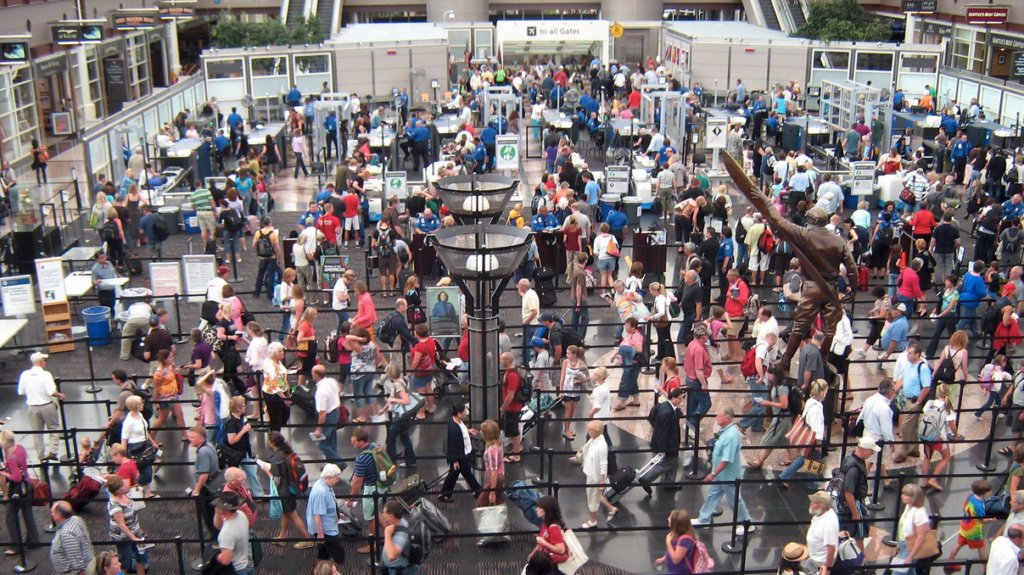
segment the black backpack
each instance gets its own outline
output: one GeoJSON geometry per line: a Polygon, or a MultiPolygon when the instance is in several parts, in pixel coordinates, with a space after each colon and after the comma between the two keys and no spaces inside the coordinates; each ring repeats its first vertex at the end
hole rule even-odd
{"type": "Polygon", "coordinates": [[[103,225],[100,231],[103,242],[114,242],[120,239],[120,234],[118,230],[117,223],[113,220],[107,220],[103,225]]]}
{"type": "Polygon", "coordinates": [[[271,240],[271,234],[261,231],[258,232],[258,236],[255,243],[256,252],[258,257],[263,258],[273,257],[276,255],[273,244],[271,240]]]}
{"type": "Polygon", "coordinates": [[[799,385],[793,384],[788,384],[789,392],[788,409],[791,414],[798,415],[802,414],[804,403],[803,393],[799,385]]]}
{"type": "Polygon", "coordinates": [[[1007,233],[1006,241],[1003,242],[1002,251],[1008,253],[1016,253],[1019,251],[1022,240],[1024,240],[1024,234],[1019,229],[1013,228],[1009,228],[1006,233],[1007,233]]]}
{"type": "Polygon", "coordinates": [[[521,403],[527,403],[533,399],[532,393],[534,380],[533,374],[519,369],[513,369],[518,374],[520,381],[520,385],[515,395],[514,400],[521,403]]]}
{"type": "Polygon", "coordinates": [[[395,250],[390,229],[388,230],[382,230],[378,232],[377,250],[380,257],[389,257],[395,255],[395,250]]]}
{"type": "Polygon", "coordinates": [[[140,397],[143,401],[143,406],[141,410],[141,414],[146,421],[152,418],[155,412],[153,405],[151,393],[148,389],[139,389],[136,384],[132,383],[129,388],[135,396],[140,397]]]}
{"type": "Polygon", "coordinates": [[[388,346],[393,346],[398,335],[398,332],[394,325],[394,320],[397,315],[400,315],[396,312],[391,312],[393,313],[386,318],[377,322],[374,329],[375,337],[388,346]]]}
{"type": "Polygon", "coordinates": [[[879,229],[878,233],[875,239],[877,242],[891,245],[893,238],[893,228],[891,224],[883,224],[879,229]]]}
{"type": "Polygon", "coordinates": [[[170,232],[165,221],[159,216],[157,216],[152,227],[155,238],[157,241],[162,242],[168,239],[170,235],[170,232]]]}
{"type": "Polygon", "coordinates": [[[587,347],[584,340],[574,329],[565,329],[564,326],[560,326],[555,330],[560,332],[562,336],[562,345],[563,353],[570,346],[577,346],[583,348],[587,347]]]}
{"type": "Polygon", "coordinates": [[[958,351],[946,356],[935,371],[934,378],[937,381],[942,383],[951,384],[955,383],[956,375],[956,366],[954,363],[953,359],[960,350],[958,351]]]}
{"type": "Polygon", "coordinates": [[[227,208],[224,212],[224,225],[227,230],[231,232],[237,232],[241,230],[244,224],[240,215],[232,208],[227,208]]]}

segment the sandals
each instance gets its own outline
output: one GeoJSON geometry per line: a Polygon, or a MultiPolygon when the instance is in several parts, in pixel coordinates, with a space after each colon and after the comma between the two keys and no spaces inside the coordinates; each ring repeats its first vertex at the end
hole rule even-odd
{"type": "Polygon", "coordinates": [[[564,433],[561,435],[566,439],[570,441],[574,440],[575,438],[576,437],[571,435],[564,433]]]}
{"type": "Polygon", "coordinates": [[[521,461],[521,457],[518,455],[511,455],[504,457],[504,462],[507,463],[518,463],[521,461]]]}
{"type": "Polygon", "coordinates": [[[18,554],[18,551],[17,551],[13,549],[9,549],[4,552],[5,557],[6,556],[13,556],[18,554]]]}
{"type": "Polygon", "coordinates": [[[758,460],[756,461],[748,462],[748,467],[752,468],[753,469],[759,469],[763,466],[763,461],[758,460]]]}
{"type": "Polygon", "coordinates": [[[586,530],[595,528],[598,525],[596,521],[589,521],[580,525],[580,529],[586,530]]]}
{"type": "Polygon", "coordinates": [[[1012,455],[1013,450],[1009,447],[1005,447],[1001,449],[1000,449],[998,453],[1002,455],[1012,455]]]}
{"type": "Polygon", "coordinates": [[[788,460],[790,461],[785,461],[780,464],[781,466],[786,467],[790,466],[793,462],[793,460],[788,460]]]}

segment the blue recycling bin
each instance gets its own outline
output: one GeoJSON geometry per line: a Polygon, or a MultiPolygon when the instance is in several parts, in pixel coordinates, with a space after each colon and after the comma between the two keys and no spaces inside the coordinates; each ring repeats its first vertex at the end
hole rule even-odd
{"type": "Polygon", "coordinates": [[[89,339],[90,346],[102,346],[111,344],[111,328],[110,323],[112,311],[109,307],[103,306],[93,306],[81,310],[81,314],[85,322],[89,339]]]}
{"type": "Polygon", "coordinates": [[[621,196],[617,194],[603,194],[600,199],[600,207],[602,214],[602,220],[606,219],[608,213],[614,209],[615,204],[619,202],[621,198],[621,196]]]}

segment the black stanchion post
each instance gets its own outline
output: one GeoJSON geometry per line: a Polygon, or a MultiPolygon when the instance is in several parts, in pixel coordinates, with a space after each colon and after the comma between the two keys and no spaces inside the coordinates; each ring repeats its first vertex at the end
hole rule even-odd
{"type": "Polygon", "coordinates": [[[77,436],[77,428],[73,428],[70,430],[71,438],[71,443],[75,457],[71,463],[73,466],[75,475],[81,477],[83,473],[82,468],[81,459],[78,447],[77,436]]]}
{"type": "MultiPolygon", "coordinates": [[[[870,502],[866,503],[865,507],[873,511],[878,511],[884,509],[885,505],[879,502],[879,498],[881,489],[881,475],[883,460],[883,456],[886,446],[884,440],[879,447],[883,448],[877,453],[875,475],[873,485],[873,493],[870,502]]],[[[844,451],[846,442],[844,438],[844,451]]]]}
{"type": "Polygon", "coordinates": [[[176,325],[178,330],[176,343],[180,345],[188,342],[188,338],[186,338],[182,326],[180,310],[180,305],[179,294],[174,294],[173,300],[175,309],[176,325]]]}
{"type": "MultiPolygon", "coordinates": [[[[61,462],[66,463],[73,461],[73,457],[71,453],[72,449],[69,443],[69,436],[66,419],[65,408],[63,401],[57,398],[57,403],[58,407],[65,450],[65,455],[59,459],[61,462]]],[[[61,387],[61,378],[55,378],[55,384],[58,392],[62,394],[61,387]]]]}
{"type": "Polygon", "coordinates": [[[651,322],[647,322],[646,327],[646,335],[643,344],[643,351],[646,361],[641,369],[641,373],[648,375],[656,373],[656,369],[650,364],[651,350],[651,342],[653,330],[653,325],[651,322]]]}
{"type": "Polygon", "coordinates": [[[560,483],[556,481],[551,483],[550,490],[550,494],[557,499],[559,494],[560,488],[560,483]]]}
{"type": "MultiPolygon", "coordinates": [[[[731,534],[730,541],[721,545],[721,549],[727,553],[743,553],[743,547],[737,544],[737,527],[739,526],[738,517],[738,511],[741,483],[740,479],[734,480],[735,489],[732,504],[733,515],[730,528],[731,534]]],[[[748,521],[744,522],[745,526],[748,521]]],[[[743,532],[745,536],[746,531],[743,532]]]]}
{"type": "Polygon", "coordinates": [[[183,543],[181,535],[176,535],[174,539],[175,539],[176,556],[179,570],[179,575],[185,575],[186,571],[185,562],[183,552],[183,543]]]}
{"type": "MultiPolygon", "coordinates": [[[[233,278],[229,280],[229,283],[238,283],[242,280],[238,277],[237,268],[237,258],[235,245],[236,241],[232,238],[227,240],[226,242],[230,247],[230,256],[231,258],[233,278]]],[[[240,241],[244,241],[244,233],[242,237],[240,241]]],[[[240,232],[231,232],[235,234],[240,232]]]]}
{"type": "Polygon", "coordinates": [[[202,493],[193,497],[195,501],[196,509],[196,515],[198,527],[198,536],[200,548],[200,558],[192,562],[190,566],[193,571],[202,571],[205,566],[205,558],[206,552],[205,548],[204,525],[204,509],[203,511],[204,498],[202,493]]]}
{"type": "Polygon", "coordinates": [[[541,485],[544,481],[544,475],[545,463],[544,459],[545,447],[545,431],[544,418],[539,409],[542,403],[542,399],[545,391],[538,386],[535,391],[538,410],[535,416],[537,420],[535,427],[538,440],[538,444],[534,448],[540,453],[539,462],[539,475],[531,481],[536,485],[541,485]]]}
{"type": "MultiPolygon", "coordinates": [[[[967,381],[963,381],[962,383],[956,384],[958,388],[958,392],[957,405],[955,413],[955,423],[958,431],[960,427],[960,416],[962,408],[963,400],[964,395],[966,390],[967,381]]],[[[993,419],[995,419],[995,413],[993,410],[993,419]]]]}
{"type": "MultiPolygon", "coordinates": [[[[702,474],[699,470],[699,464],[700,436],[699,432],[702,415],[697,415],[697,425],[694,431],[693,456],[691,469],[685,473],[687,478],[693,480],[702,479],[707,474],[702,474]]],[[[689,432],[687,432],[687,437],[689,436],[689,432]]]]}
{"type": "MultiPolygon", "coordinates": [[[[87,344],[86,348],[89,367],[90,379],[90,383],[89,387],[85,389],[85,392],[94,394],[100,392],[101,388],[97,386],[96,382],[97,378],[95,377],[94,366],[92,351],[92,346],[87,344]]],[[[123,333],[121,337],[125,337],[123,333]]]]}
{"type": "MultiPolygon", "coordinates": [[[[899,509],[898,503],[893,516],[893,525],[889,535],[881,541],[889,547],[894,547],[898,546],[898,541],[896,537],[898,533],[900,516],[899,509]]],[[[898,493],[902,494],[902,491],[906,481],[906,476],[902,473],[898,473],[898,493]]]]}
{"type": "Polygon", "coordinates": [[[545,451],[545,455],[547,460],[548,472],[548,486],[555,480],[553,469],[554,471],[553,461],[555,452],[553,448],[547,448],[545,451]]]}
{"type": "MultiPolygon", "coordinates": [[[[10,523],[14,526],[14,535],[18,549],[19,563],[13,567],[13,571],[17,573],[22,573],[32,571],[36,566],[28,561],[26,554],[26,545],[23,536],[21,526],[22,517],[23,513],[13,508],[20,508],[22,499],[31,495],[29,494],[14,494],[9,501],[7,512],[15,514],[14,521],[10,523]]],[[[35,521],[31,517],[26,520],[35,521]]]]}
{"type": "MultiPolygon", "coordinates": [[[[991,460],[995,439],[995,431],[997,419],[996,411],[993,409],[990,424],[990,430],[987,439],[987,448],[985,452],[985,459],[983,463],[977,465],[976,468],[981,471],[989,473],[995,471],[996,466],[992,464],[991,460]]],[[[961,395],[963,392],[961,389],[961,395]]]]}

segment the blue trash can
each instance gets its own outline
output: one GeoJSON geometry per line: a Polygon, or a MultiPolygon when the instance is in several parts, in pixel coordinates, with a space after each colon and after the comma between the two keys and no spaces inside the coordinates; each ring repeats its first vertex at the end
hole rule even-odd
{"type": "Polygon", "coordinates": [[[197,212],[190,203],[184,203],[181,208],[181,212],[184,223],[184,229],[187,234],[201,234],[201,229],[198,223],[198,217],[197,212]]]}
{"type": "Polygon", "coordinates": [[[615,204],[619,202],[621,198],[619,194],[603,194],[600,199],[600,207],[602,214],[602,220],[606,218],[609,212],[613,210],[615,204]]]}
{"type": "Polygon", "coordinates": [[[110,325],[111,315],[111,308],[104,306],[93,306],[81,310],[81,314],[85,322],[89,339],[90,346],[102,346],[111,344],[111,329],[110,325]]]}

